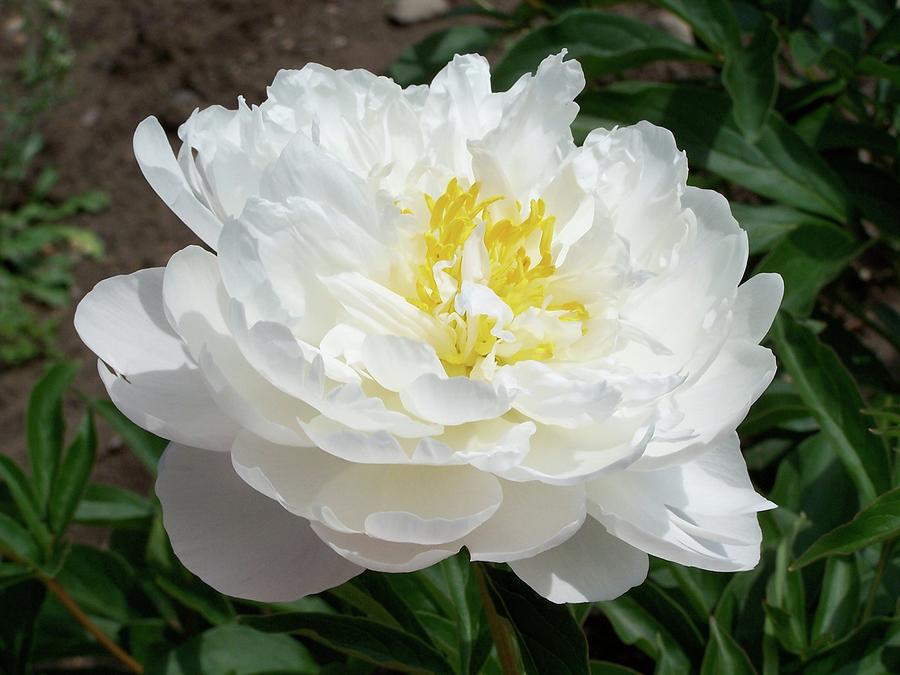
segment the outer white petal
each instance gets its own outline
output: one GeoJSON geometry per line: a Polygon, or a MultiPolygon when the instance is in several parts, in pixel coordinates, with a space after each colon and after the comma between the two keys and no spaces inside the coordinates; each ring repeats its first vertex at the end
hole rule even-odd
{"type": "Polygon", "coordinates": [[[502,480],[503,501],[499,510],[484,524],[464,538],[464,542],[471,555],[471,559],[498,562],[505,562],[517,560],[535,555],[560,544],[571,536],[581,527],[586,515],[586,505],[583,485],[564,487],[551,486],[536,482],[516,483],[502,480]]]}
{"type": "MultiPolygon", "coordinates": [[[[322,522],[333,529],[401,543],[440,544],[456,540],[485,522],[499,508],[502,494],[498,481],[491,475],[466,466],[429,467],[425,466],[364,464],[346,462],[319,450],[293,448],[271,444],[247,435],[240,435],[232,448],[235,466],[241,475],[264,476],[271,488],[267,493],[274,494],[292,512],[322,522]]],[[[252,478],[250,482],[258,486],[259,478],[252,478]]]]}
{"type": "Polygon", "coordinates": [[[746,415],[750,407],[771,383],[776,370],[775,357],[769,349],[743,341],[728,341],[714,362],[697,382],[689,384],[672,396],[683,419],[675,428],[659,434],[650,442],[635,468],[656,469],[682,462],[704,451],[713,440],[733,431],[746,415]]]}
{"type": "Polygon", "coordinates": [[[289,513],[275,502],[249,487],[234,473],[228,455],[170,444],[160,464],[156,492],[162,504],[164,524],[175,552],[184,565],[215,589],[228,595],[265,602],[289,601],[340,585],[364,570],[330,551],[313,532],[308,521],[289,513]]]}
{"type": "Polygon", "coordinates": [[[188,354],[181,339],[168,324],[163,308],[163,269],[155,268],[103,280],[80,302],[75,315],[75,327],[84,343],[100,357],[99,372],[112,399],[123,413],[138,425],[168,439],[210,449],[226,450],[239,429],[214,403],[201,372],[188,354]]]}
{"type": "Polygon", "coordinates": [[[134,153],[143,174],[153,189],[178,217],[208,245],[215,250],[222,227],[221,221],[203,204],[196,197],[176,160],[165,134],[157,119],[151,116],[139,124],[133,138],[134,153]]]}
{"type": "Polygon", "coordinates": [[[573,603],[603,601],[614,599],[645,580],[649,566],[648,555],[612,535],[596,520],[588,518],[577,533],[560,545],[534,557],[510,562],[510,566],[516,574],[539,594],[555,603],[573,603]]]}
{"type": "Polygon", "coordinates": [[[774,319],[782,300],[784,288],[783,280],[780,275],[772,273],[762,273],[751,278],[739,287],[733,310],[734,317],[730,334],[735,339],[743,339],[753,343],[759,343],[766,335],[774,319]]]}
{"type": "Polygon", "coordinates": [[[710,447],[705,454],[685,464],[655,471],[631,470],[595,480],[588,487],[589,512],[618,537],[651,554],[682,564],[718,571],[734,571],[750,569],[758,563],[761,535],[755,512],[775,507],[772,503],[757,495],[749,479],[736,434],[730,434],[710,447]]]}

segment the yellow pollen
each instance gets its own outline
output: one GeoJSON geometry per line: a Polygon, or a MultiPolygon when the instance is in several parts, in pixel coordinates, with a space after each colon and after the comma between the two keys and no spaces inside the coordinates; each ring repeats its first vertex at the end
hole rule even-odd
{"type": "MultiPolygon", "coordinates": [[[[490,206],[505,199],[498,195],[481,199],[479,182],[464,190],[455,178],[449,182],[444,193],[436,198],[426,194],[424,198],[429,214],[428,227],[424,235],[425,257],[416,270],[416,294],[407,300],[427,313],[446,318],[455,338],[455,350],[439,355],[445,363],[464,371],[471,368],[479,358],[489,354],[498,338],[493,335],[494,320],[484,316],[479,316],[476,325],[453,313],[452,303],[442,298],[435,276],[435,265],[443,263],[442,273],[451,277],[459,288],[462,282],[463,249],[470,235],[483,224],[483,241],[489,260],[489,277],[483,282],[518,315],[531,308],[553,312],[557,321],[586,321],[588,313],[583,304],[573,301],[554,303],[547,296],[547,286],[556,269],[552,256],[555,217],[547,214],[543,199],[531,200],[528,215],[521,219],[513,218],[493,219],[490,206]]],[[[497,360],[508,363],[528,359],[546,360],[554,355],[554,344],[550,342],[524,346],[513,355],[497,360]]],[[[521,212],[521,205],[516,201],[516,213],[521,212]]]]}

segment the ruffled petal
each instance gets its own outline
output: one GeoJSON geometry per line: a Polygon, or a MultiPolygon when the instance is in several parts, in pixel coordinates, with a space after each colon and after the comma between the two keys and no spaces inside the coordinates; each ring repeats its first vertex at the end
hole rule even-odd
{"type": "Polygon", "coordinates": [[[511,569],[537,593],[555,603],[576,603],[612,600],[645,580],[649,567],[649,559],[645,553],[612,535],[596,520],[589,517],[579,531],[559,546],[531,558],[510,562],[511,569]]]}
{"type": "Polygon", "coordinates": [[[164,132],[157,119],[151,115],[139,124],[135,132],[133,140],[134,153],[143,174],[155,192],[169,207],[198,237],[215,250],[222,227],[222,223],[195,195],[175,157],[164,132]]]}
{"type": "Polygon", "coordinates": [[[170,327],[163,308],[163,268],[154,268],[104,280],[81,300],[75,314],[75,328],[86,345],[100,357],[99,372],[112,400],[123,413],[139,426],[168,439],[214,450],[227,450],[238,430],[238,425],[221,411],[210,394],[203,375],[188,353],[180,337],[170,327]]]}
{"type": "Polygon", "coordinates": [[[218,591],[232,596],[264,602],[290,601],[340,585],[364,570],[331,551],[311,530],[309,522],[286,511],[279,504],[249,487],[235,474],[227,455],[171,444],[160,462],[156,491],[162,505],[164,525],[176,554],[186,567],[218,591]]]}

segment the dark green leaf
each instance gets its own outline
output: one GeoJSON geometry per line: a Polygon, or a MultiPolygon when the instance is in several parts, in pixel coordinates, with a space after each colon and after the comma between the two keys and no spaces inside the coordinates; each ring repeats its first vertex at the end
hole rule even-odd
{"type": "Polygon", "coordinates": [[[495,567],[483,567],[499,612],[511,623],[515,630],[523,660],[527,671],[536,675],[563,675],[568,673],[585,675],[589,673],[587,644],[581,628],[565,606],[552,603],[541,597],[511,572],[495,567]]]}
{"type": "Polygon", "coordinates": [[[235,613],[230,600],[225,596],[218,593],[197,578],[192,576],[181,575],[181,579],[163,576],[157,576],[155,580],[158,587],[172,598],[187,607],[199,613],[212,624],[227,624],[234,619],[235,613]]]}
{"type": "Polygon", "coordinates": [[[740,47],[740,26],[731,4],[728,0],[656,0],[657,4],[661,5],[679,16],[690,25],[701,40],[715,50],[723,52],[731,46],[740,47]]]}
{"type": "Polygon", "coordinates": [[[897,537],[900,533],[900,488],[895,488],[879,497],[847,523],[824,535],[805,551],[792,565],[795,570],[825,557],[839,555],[847,555],[868,546],[897,537]]]}
{"type": "Polygon", "coordinates": [[[756,143],[751,143],[741,134],[732,117],[730,99],[722,92],[700,86],[630,82],[610,86],[597,93],[586,93],[580,100],[583,114],[575,124],[576,131],[617,123],[633,124],[642,119],[670,128],[694,168],[702,168],[765,196],[794,207],[843,221],[848,211],[847,197],[839,179],[815,151],[805,144],[774,111],[756,143]]]}
{"type": "Polygon", "coordinates": [[[6,484],[20,514],[22,519],[37,541],[44,544],[49,543],[51,535],[42,521],[36,496],[33,488],[28,479],[15,461],[10,457],[0,454],[0,481],[6,484]]]}
{"type": "Polygon", "coordinates": [[[835,557],[827,561],[812,628],[811,641],[813,645],[822,640],[829,642],[842,637],[853,629],[860,604],[860,582],[855,560],[835,557]]]}
{"type": "Polygon", "coordinates": [[[92,415],[87,411],[76,436],[67,450],[59,471],[55,476],[48,505],[48,516],[51,529],[58,534],[63,532],[71,519],[83,494],[95,461],[97,440],[92,415]]]}
{"type": "Polygon", "coordinates": [[[668,629],[630,597],[626,595],[615,600],[597,603],[597,607],[606,615],[620,640],[626,644],[635,646],[657,662],[657,674],[661,671],[676,673],[690,672],[690,661],[680,646],[674,639],[668,629]]]}
{"type": "Polygon", "coordinates": [[[705,652],[701,668],[701,675],[717,675],[727,673],[731,675],[755,675],[756,671],[746,653],[734,639],[718,623],[715,618],[710,617],[710,639],[705,652]]]}
{"type": "Polygon", "coordinates": [[[809,409],[803,401],[793,384],[781,379],[776,379],[753,406],[745,419],[738,428],[741,438],[756,436],[776,428],[797,431],[809,431],[811,425],[815,427],[815,422],[811,418],[809,409]]]}
{"type": "Polygon", "coordinates": [[[35,621],[45,599],[47,589],[37,580],[28,580],[0,590],[0,605],[3,609],[0,613],[0,673],[16,674],[33,672],[29,665],[32,647],[35,637],[35,621]]]}
{"type": "Polygon", "coordinates": [[[370,571],[360,575],[341,587],[352,587],[357,589],[368,597],[370,602],[375,602],[381,610],[369,616],[373,619],[383,621],[382,615],[387,613],[387,623],[414,635],[429,644],[430,638],[410,606],[412,598],[406,597],[397,592],[392,582],[392,576],[370,571]]]}
{"type": "Polygon", "coordinates": [[[57,580],[85,611],[91,614],[121,622],[127,621],[133,615],[128,598],[134,586],[135,571],[122,557],[114,553],[82,545],[74,545],[67,556],[62,569],[57,576],[57,580]]]}
{"type": "Polygon", "coordinates": [[[83,498],[79,503],[74,515],[74,521],[81,524],[117,527],[137,524],[153,516],[154,511],[150,502],[136,493],[115,486],[94,484],[88,486],[83,498]]]}
{"type": "Polygon", "coordinates": [[[793,378],[800,394],[813,413],[856,486],[862,503],[869,502],[889,487],[891,471],[886,450],[881,440],[868,430],[866,421],[860,412],[864,406],[858,390],[849,374],[834,353],[819,342],[814,333],[782,312],[776,319],[772,333],[781,362],[793,378]]]}
{"type": "Polygon", "coordinates": [[[806,316],[812,311],[817,295],[822,288],[839,275],[861,250],[860,245],[845,231],[832,225],[801,225],[782,238],[759,264],[754,272],[777,272],[783,276],[785,287],[782,309],[798,316],[806,316]]]}
{"type": "Polygon", "coordinates": [[[900,649],[895,645],[890,648],[885,648],[888,643],[895,642],[900,631],[900,620],[893,618],[879,617],[866,622],[808,662],[803,669],[804,675],[833,675],[837,673],[891,673],[900,671],[900,649]],[[868,661],[868,669],[863,665],[863,661],[868,661]]]}
{"type": "Polygon", "coordinates": [[[37,544],[29,533],[17,522],[0,511],[0,555],[5,557],[13,555],[15,559],[28,563],[37,564],[42,558],[37,544]]]}
{"type": "Polygon", "coordinates": [[[389,75],[399,84],[403,86],[427,83],[457,54],[463,54],[486,51],[495,41],[495,34],[484,27],[471,25],[458,25],[434,32],[423,40],[404,50],[389,69],[389,75]]]}
{"type": "Polygon", "coordinates": [[[42,511],[46,509],[47,501],[63,447],[63,438],[65,429],[62,406],[62,397],[78,370],[78,365],[73,363],[61,363],[52,366],[32,391],[28,408],[26,422],[28,453],[36,495],[42,511]]]}
{"type": "Polygon", "coordinates": [[[139,427],[128,419],[109,401],[97,400],[92,403],[93,408],[104,418],[113,430],[121,436],[124,442],[141,461],[154,476],[158,462],[168,442],[139,427]]]}
{"type": "Polygon", "coordinates": [[[197,674],[222,675],[253,675],[264,672],[286,672],[302,674],[319,673],[319,668],[303,645],[287,636],[262,633],[241,625],[228,625],[210,629],[168,653],[151,660],[145,672],[149,675],[193,675],[197,674]]]}
{"type": "Polygon", "coordinates": [[[733,214],[742,228],[746,230],[748,235],[751,255],[763,253],[769,250],[779,241],[802,224],[825,225],[831,225],[830,221],[826,220],[805,212],[783,205],[767,205],[761,206],[736,203],[731,204],[733,214]]]}
{"type": "Polygon", "coordinates": [[[663,589],[652,581],[649,580],[631,590],[629,594],[648,614],[667,628],[669,632],[689,657],[695,657],[698,662],[702,656],[705,640],[693,620],[681,606],[663,589]]]}
{"type": "Polygon", "coordinates": [[[722,75],[722,80],[733,101],[734,117],[738,127],[750,141],[755,141],[760,136],[776,99],[778,84],[776,73],[776,54],[780,42],[772,24],[762,20],[748,45],[732,44],[726,50],[726,60],[722,75]]]}
{"type": "Polygon", "coordinates": [[[640,675],[637,671],[627,667],[612,662],[592,660],[590,663],[590,675],[640,675]]]}
{"type": "Polygon", "coordinates": [[[314,613],[285,613],[267,616],[243,616],[239,619],[241,623],[266,633],[296,633],[321,643],[336,651],[352,655],[380,666],[408,672],[423,671],[439,674],[454,672],[450,666],[439,653],[417,638],[398,630],[365,618],[314,613]]]}
{"type": "Polygon", "coordinates": [[[900,225],[896,216],[900,211],[900,182],[889,172],[879,167],[854,160],[843,160],[832,164],[841,176],[848,189],[854,203],[864,217],[874,223],[884,235],[892,237],[896,241],[900,242],[900,225]]]}
{"type": "Polygon", "coordinates": [[[456,612],[455,616],[460,672],[469,674],[474,644],[477,637],[477,626],[469,606],[469,594],[471,566],[467,555],[459,554],[439,563],[449,590],[450,598],[456,612]]]}
{"type": "Polygon", "coordinates": [[[542,60],[549,55],[558,53],[564,48],[568,50],[568,57],[579,61],[587,75],[592,76],[634,68],[656,60],[711,61],[711,55],[640,22],[625,16],[590,10],[575,10],[563,14],[553,21],[530,32],[513,44],[493,70],[492,79],[495,89],[503,90],[511,86],[522,74],[534,71],[542,60]]]}

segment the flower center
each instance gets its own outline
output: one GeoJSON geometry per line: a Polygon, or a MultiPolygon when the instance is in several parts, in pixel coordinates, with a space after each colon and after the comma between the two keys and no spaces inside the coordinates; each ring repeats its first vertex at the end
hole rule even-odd
{"type": "Polygon", "coordinates": [[[504,196],[480,197],[480,186],[477,182],[465,190],[454,177],[440,197],[424,196],[429,215],[424,238],[424,259],[415,271],[416,295],[406,300],[443,321],[452,329],[454,346],[439,353],[440,358],[454,370],[468,374],[480,360],[492,353],[497,363],[512,363],[526,359],[545,360],[553,357],[556,349],[554,332],[581,333],[581,327],[589,315],[584,305],[575,301],[557,301],[547,289],[556,270],[552,255],[555,218],[547,214],[543,199],[532,200],[526,213],[516,201],[514,210],[504,196]],[[505,217],[495,217],[495,211],[501,211],[505,217]]]}

